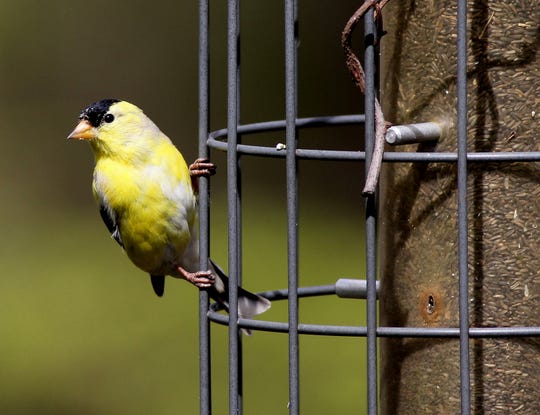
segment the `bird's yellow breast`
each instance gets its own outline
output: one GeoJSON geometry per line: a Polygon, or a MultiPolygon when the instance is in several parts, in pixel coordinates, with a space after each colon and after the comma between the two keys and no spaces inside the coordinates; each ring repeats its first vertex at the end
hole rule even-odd
{"type": "Polygon", "coordinates": [[[196,200],[193,192],[188,168],[182,156],[171,143],[165,142],[161,145],[156,145],[148,157],[141,160],[126,160],[108,157],[103,157],[96,159],[93,188],[98,202],[108,207],[115,217],[126,252],[135,265],[147,272],[154,274],[170,274],[170,268],[178,265],[191,238],[193,230],[196,225],[196,200]]]}

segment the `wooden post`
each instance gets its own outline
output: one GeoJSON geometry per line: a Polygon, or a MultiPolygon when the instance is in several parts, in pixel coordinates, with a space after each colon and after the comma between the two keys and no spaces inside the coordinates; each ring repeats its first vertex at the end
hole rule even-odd
{"type": "MultiPolygon", "coordinates": [[[[416,164],[400,163],[386,166],[382,179],[381,222],[381,275],[380,318],[383,326],[458,327],[456,165],[446,163],[416,164]]],[[[469,233],[470,323],[473,327],[540,326],[540,163],[469,163],[469,233]]],[[[540,151],[540,3],[536,0],[470,0],[468,6],[468,142],[470,152],[523,151],[540,151]]],[[[382,40],[382,102],[385,118],[395,124],[435,121],[444,125],[444,135],[434,147],[425,144],[400,147],[399,151],[456,151],[456,1],[396,0],[388,3],[383,12],[387,34],[382,40]]],[[[459,344],[457,339],[402,339],[382,338],[381,343],[381,401],[383,414],[455,414],[460,412],[459,344]]],[[[540,414],[540,340],[536,338],[489,338],[471,340],[471,414],[540,414]]]]}

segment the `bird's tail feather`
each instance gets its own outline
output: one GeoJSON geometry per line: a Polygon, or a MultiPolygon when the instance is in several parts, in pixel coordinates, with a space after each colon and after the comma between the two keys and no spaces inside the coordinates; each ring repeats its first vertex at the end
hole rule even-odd
{"type": "MultiPolygon", "coordinates": [[[[248,291],[238,286],[238,315],[242,318],[250,318],[266,311],[271,307],[271,303],[268,299],[248,291]]],[[[228,312],[229,308],[228,302],[229,300],[229,279],[217,264],[210,260],[211,266],[217,277],[215,284],[208,290],[210,297],[225,307],[228,312]]]]}

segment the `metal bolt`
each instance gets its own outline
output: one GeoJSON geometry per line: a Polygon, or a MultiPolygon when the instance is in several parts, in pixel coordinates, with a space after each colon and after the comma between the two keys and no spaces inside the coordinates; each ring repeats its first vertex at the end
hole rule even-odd
{"type": "Polygon", "coordinates": [[[399,145],[416,143],[430,141],[437,141],[441,135],[441,128],[439,124],[432,122],[425,122],[427,123],[422,123],[392,126],[387,130],[385,138],[387,143],[393,145],[399,145]]]}

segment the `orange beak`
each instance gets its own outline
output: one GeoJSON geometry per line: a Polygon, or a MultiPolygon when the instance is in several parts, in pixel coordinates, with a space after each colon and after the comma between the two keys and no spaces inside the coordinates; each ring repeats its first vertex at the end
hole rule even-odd
{"type": "Polygon", "coordinates": [[[68,139],[90,140],[96,138],[97,134],[96,129],[92,126],[88,120],[82,119],[78,124],[72,132],[71,132],[67,138],[68,139]]]}

